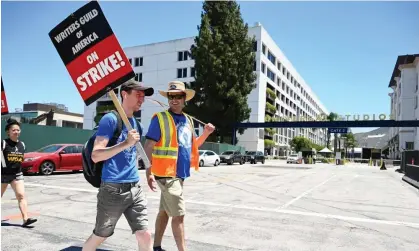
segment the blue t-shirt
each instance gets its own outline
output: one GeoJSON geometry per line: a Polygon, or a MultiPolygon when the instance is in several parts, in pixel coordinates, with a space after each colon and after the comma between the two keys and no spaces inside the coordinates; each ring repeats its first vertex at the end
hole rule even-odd
{"type": "MultiPolygon", "coordinates": [[[[114,156],[104,162],[102,172],[102,179],[104,182],[119,183],[125,183],[138,182],[140,178],[139,177],[137,166],[137,153],[136,146],[134,145],[120,152],[114,156]]],[[[107,113],[109,114],[104,115],[100,121],[96,136],[102,136],[111,139],[114,133],[117,128],[117,119],[115,115],[111,113],[107,113]]],[[[116,144],[120,143],[126,140],[128,131],[123,123],[122,132],[118,139],[116,144]]],[[[130,123],[133,129],[135,129],[140,132],[142,131],[137,128],[137,124],[134,117],[131,118],[129,118],[130,123]]]]}
{"type": "MultiPolygon", "coordinates": [[[[177,177],[184,179],[190,176],[190,167],[192,143],[192,130],[196,136],[195,130],[191,126],[188,120],[185,115],[181,114],[176,114],[169,111],[173,118],[177,129],[177,136],[179,148],[178,150],[177,173],[177,177]]],[[[159,141],[161,137],[161,132],[159,122],[156,115],[151,121],[146,137],[155,141],[159,141]]]]}

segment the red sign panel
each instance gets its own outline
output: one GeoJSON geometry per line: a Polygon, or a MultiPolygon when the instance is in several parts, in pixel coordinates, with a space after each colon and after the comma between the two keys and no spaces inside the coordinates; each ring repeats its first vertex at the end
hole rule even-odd
{"type": "Polygon", "coordinates": [[[90,104],[108,92],[135,76],[132,68],[118,41],[104,15],[97,1],[92,1],[85,5],[79,9],[58,25],[48,34],[64,63],[75,85],[86,105],[90,104]]]}
{"type": "Polygon", "coordinates": [[[1,78],[1,115],[4,115],[9,113],[7,102],[6,96],[2,80],[1,78]]]}

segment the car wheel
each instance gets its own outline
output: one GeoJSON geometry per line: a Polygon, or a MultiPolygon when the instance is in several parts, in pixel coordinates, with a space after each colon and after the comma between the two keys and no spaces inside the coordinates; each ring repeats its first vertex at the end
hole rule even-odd
{"type": "Polygon", "coordinates": [[[264,158],[261,163],[264,164],[265,162],[264,158]]]}
{"type": "Polygon", "coordinates": [[[201,168],[204,164],[204,161],[202,159],[199,163],[199,165],[201,168]]]}
{"type": "Polygon", "coordinates": [[[242,161],[241,159],[239,163],[241,164],[239,165],[241,165],[245,164],[244,163],[243,159],[242,161]]]}
{"type": "Polygon", "coordinates": [[[228,165],[233,165],[234,161],[233,163],[233,160],[229,160],[231,161],[228,161],[228,165]]]}
{"type": "Polygon", "coordinates": [[[217,160],[216,159],[214,166],[218,166],[219,165],[219,161],[217,160]]]}
{"type": "Polygon", "coordinates": [[[51,175],[55,169],[55,166],[53,162],[49,161],[44,161],[40,166],[40,173],[43,175],[51,175]]]}

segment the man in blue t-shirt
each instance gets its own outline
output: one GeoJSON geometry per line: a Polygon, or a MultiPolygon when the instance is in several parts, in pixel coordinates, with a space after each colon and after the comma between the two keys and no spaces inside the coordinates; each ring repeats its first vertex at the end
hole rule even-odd
{"type": "Polygon", "coordinates": [[[100,186],[98,195],[96,223],[93,233],[85,243],[83,247],[83,251],[96,250],[101,243],[107,238],[113,235],[115,227],[120,217],[124,214],[138,242],[139,250],[144,251],[151,251],[152,247],[151,234],[148,229],[147,206],[145,196],[139,181],[137,152],[136,145],[140,140],[142,129],[140,124],[136,120],[133,113],[139,110],[144,101],[144,97],[153,95],[154,91],[152,87],[144,87],[138,81],[131,80],[121,85],[120,92],[122,100],[122,106],[133,129],[128,131],[124,124],[115,145],[109,147],[108,144],[117,129],[118,121],[115,114],[109,113],[103,116],[99,123],[92,153],[92,159],[95,163],[104,160],[102,172],[102,182],[100,186]]]}
{"type": "MultiPolygon", "coordinates": [[[[154,183],[156,181],[161,190],[160,206],[155,225],[154,251],[165,251],[161,246],[163,236],[168,222],[168,218],[172,216],[172,230],[179,251],[186,250],[184,234],[184,226],[185,204],[183,196],[183,181],[190,176],[192,146],[193,134],[195,134],[194,126],[189,120],[183,112],[185,102],[193,98],[195,91],[185,88],[184,82],[176,81],[169,82],[169,91],[159,91],[161,95],[167,98],[169,103],[169,113],[173,120],[176,127],[178,148],[178,152],[176,162],[176,177],[163,177],[155,176],[151,173],[151,169],[147,169],[147,180],[150,188],[155,192],[155,187],[154,183]]],[[[146,137],[145,151],[151,162],[152,160],[152,154],[154,146],[161,140],[161,125],[156,115],[151,121],[146,137]]],[[[196,143],[198,147],[202,145],[215,128],[212,124],[206,124],[202,135],[196,139],[196,143]]],[[[166,166],[159,166],[158,169],[164,169],[166,166]]],[[[165,128],[166,132],[170,128],[165,128]]]]}

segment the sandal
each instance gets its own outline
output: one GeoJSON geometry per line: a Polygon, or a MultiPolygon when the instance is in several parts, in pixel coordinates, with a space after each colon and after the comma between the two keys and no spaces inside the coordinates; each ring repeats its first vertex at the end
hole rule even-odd
{"type": "Polygon", "coordinates": [[[36,222],[37,220],[38,219],[28,218],[23,224],[22,226],[25,227],[30,225],[36,222]]]}

